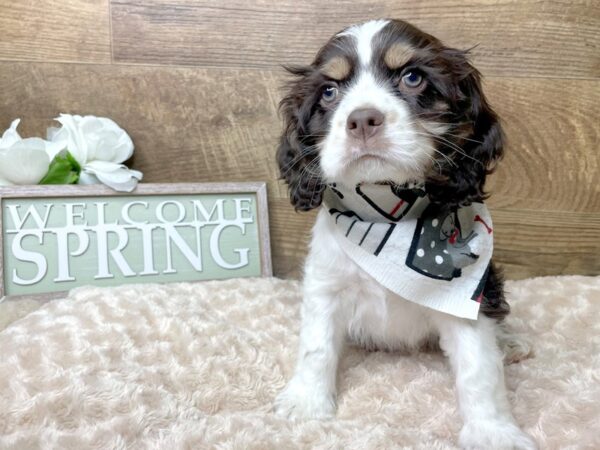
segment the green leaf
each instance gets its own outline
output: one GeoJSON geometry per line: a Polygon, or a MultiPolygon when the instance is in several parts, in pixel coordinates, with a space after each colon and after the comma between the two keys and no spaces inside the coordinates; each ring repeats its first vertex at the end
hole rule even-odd
{"type": "Polygon", "coordinates": [[[81,171],[81,167],[77,161],[67,150],[64,150],[58,153],[50,164],[48,172],[40,182],[39,184],[45,185],[52,184],[75,184],[79,179],[79,175],[81,171]]]}

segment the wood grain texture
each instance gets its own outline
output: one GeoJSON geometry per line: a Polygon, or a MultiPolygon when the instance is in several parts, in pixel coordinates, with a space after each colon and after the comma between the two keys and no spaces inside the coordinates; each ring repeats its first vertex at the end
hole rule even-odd
{"type": "MultiPolygon", "coordinates": [[[[277,114],[278,86],[281,80],[275,73],[251,70],[207,69],[189,69],[154,67],[130,67],[99,65],[0,63],[0,87],[6,87],[6,97],[0,105],[0,127],[10,125],[10,117],[24,117],[20,127],[23,135],[43,135],[59,112],[90,114],[110,117],[126,129],[133,139],[136,146],[134,165],[145,174],[144,182],[171,182],[276,180],[278,172],[274,159],[275,146],[281,127],[277,114]],[[35,101],[30,103],[22,103],[22,94],[26,90],[35,101]],[[16,80],[22,88],[18,91],[9,89],[16,80]]],[[[268,195],[279,197],[285,196],[285,187],[272,183],[268,195]]]]}
{"type": "Polygon", "coordinates": [[[502,118],[508,139],[506,157],[488,183],[497,236],[496,254],[511,278],[564,273],[600,274],[598,223],[600,215],[600,56],[600,3],[591,1],[477,0],[467,5],[456,0],[414,2],[346,0],[334,2],[231,0],[213,3],[206,0],[30,0],[13,4],[0,15],[3,37],[0,41],[0,60],[33,60],[91,63],[111,63],[111,20],[114,64],[0,63],[0,88],[4,94],[0,109],[0,128],[6,128],[14,117],[22,117],[22,135],[41,135],[59,112],[111,116],[132,135],[137,149],[133,165],[144,172],[146,182],[268,180],[273,260],[276,275],[298,276],[314,214],[295,214],[288,202],[286,188],[278,179],[273,155],[281,126],[276,109],[284,76],[275,65],[310,62],[316,50],[331,34],[349,24],[377,17],[404,17],[453,46],[465,48],[480,44],[473,52],[475,64],[485,73],[488,98],[502,118]],[[169,65],[198,66],[178,69],[169,65]]]}
{"type": "Polygon", "coordinates": [[[374,18],[391,17],[405,19],[443,40],[446,44],[460,48],[469,48],[479,45],[473,52],[475,64],[487,75],[564,77],[571,78],[597,77],[600,73],[600,3],[586,0],[561,1],[513,0],[477,0],[467,3],[456,0],[409,2],[389,0],[379,2],[344,0],[334,2],[282,0],[275,4],[261,0],[229,0],[222,2],[202,0],[111,0],[114,57],[117,62],[210,66],[267,68],[287,63],[309,63],[317,50],[332,34],[351,24],[374,18]]]}
{"type": "Polygon", "coordinates": [[[0,23],[1,36],[0,41],[0,60],[39,60],[89,62],[111,62],[109,11],[108,0],[19,0],[1,4],[0,23]]]}
{"type": "Polygon", "coordinates": [[[600,269],[600,212],[588,213],[555,211],[551,210],[505,209],[492,208],[491,212],[494,222],[495,236],[494,259],[503,267],[508,278],[513,279],[523,279],[536,276],[566,274],[599,275],[600,269]]]}
{"type": "MultiPolygon", "coordinates": [[[[103,115],[111,117],[131,134],[136,146],[135,167],[144,172],[146,182],[187,181],[229,181],[270,180],[269,196],[282,198],[287,196],[285,185],[274,182],[278,175],[274,154],[281,127],[277,112],[277,102],[281,95],[280,86],[285,78],[281,71],[83,65],[0,63],[0,86],[5,94],[0,109],[0,127],[8,127],[12,117],[23,117],[21,128],[25,135],[41,135],[59,112],[103,115]],[[25,90],[36,102],[22,103],[22,94],[25,90]],[[15,80],[23,87],[19,90],[10,89],[15,80]]],[[[488,78],[485,90],[503,119],[508,140],[505,158],[488,186],[493,193],[491,204],[496,207],[592,212],[600,212],[600,148],[600,109],[594,107],[600,97],[600,81],[584,80],[522,79],[488,78]]]]}
{"type": "Polygon", "coordinates": [[[597,106],[600,99],[600,80],[590,80],[573,82],[556,79],[524,79],[492,78],[485,84],[489,100],[501,117],[508,143],[504,159],[488,184],[488,190],[493,193],[490,204],[495,207],[590,212],[600,213],[600,110],[597,106]]]}
{"type": "Polygon", "coordinates": [[[301,278],[303,265],[308,248],[310,233],[317,212],[298,213],[294,211],[287,198],[269,198],[269,207],[272,250],[274,272],[276,276],[287,278],[301,278]]]}

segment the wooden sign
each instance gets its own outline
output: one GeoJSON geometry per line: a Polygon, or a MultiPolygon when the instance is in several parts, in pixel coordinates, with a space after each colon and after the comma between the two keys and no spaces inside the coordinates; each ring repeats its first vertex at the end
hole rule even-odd
{"type": "Polygon", "coordinates": [[[111,286],[130,283],[190,281],[239,277],[268,276],[272,274],[269,241],[266,183],[209,183],[205,184],[140,184],[133,193],[118,193],[104,186],[36,186],[0,187],[0,298],[27,295],[41,295],[52,296],[81,285],[111,286]]]}

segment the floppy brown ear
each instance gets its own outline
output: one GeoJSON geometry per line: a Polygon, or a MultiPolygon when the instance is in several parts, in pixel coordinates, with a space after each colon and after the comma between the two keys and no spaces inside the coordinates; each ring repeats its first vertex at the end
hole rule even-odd
{"type": "Polygon", "coordinates": [[[448,49],[446,55],[448,67],[457,78],[455,82],[457,87],[452,93],[456,120],[461,123],[465,132],[462,137],[457,137],[456,131],[449,131],[453,134],[444,137],[454,145],[446,146],[444,153],[449,154],[452,162],[446,161],[442,165],[442,173],[434,175],[427,180],[427,190],[432,201],[444,205],[460,205],[483,200],[487,197],[484,187],[487,175],[493,172],[496,162],[502,157],[504,141],[503,132],[498,117],[489,105],[482,90],[480,73],[468,62],[466,52],[448,49]]]}
{"type": "MultiPolygon", "coordinates": [[[[318,151],[315,145],[311,143],[312,139],[304,139],[302,135],[308,135],[307,127],[304,122],[308,120],[308,115],[305,96],[307,92],[301,80],[291,85],[290,93],[281,101],[280,108],[285,124],[276,155],[279,166],[281,178],[285,180],[288,185],[290,199],[296,210],[306,211],[316,208],[321,205],[325,186],[321,180],[319,164],[314,161],[318,155],[318,151]]],[[[303,73],[291,72],[303,77],[303,73]]]]}

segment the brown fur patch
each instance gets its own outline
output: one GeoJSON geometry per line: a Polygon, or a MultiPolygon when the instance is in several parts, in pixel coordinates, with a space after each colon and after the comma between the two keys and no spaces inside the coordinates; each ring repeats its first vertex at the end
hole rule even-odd
{"type": "Polygon", "coordinates": [[[411,59],[414,54],[414,48],[408,44],[402,43],[394,43],[386,52],[384,56],[384,61],[388,68],[392,69],[396,69],[401,67],[407,63],[411,59]]]}
{"type": "Polygon", "coordinates": [[[324,74],[332,79],[340,81],[348,77],[351,71],[351,65],[347,58],[341,56],[337,56],[324,63],[324,64],[321,70],[324,74]]]}

